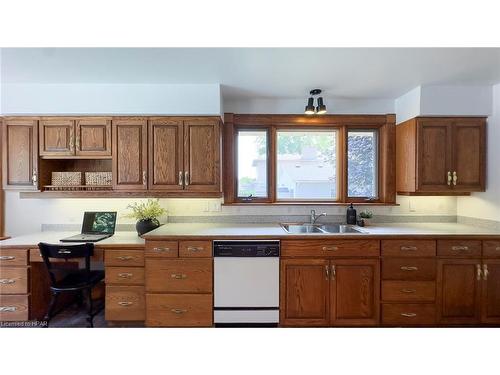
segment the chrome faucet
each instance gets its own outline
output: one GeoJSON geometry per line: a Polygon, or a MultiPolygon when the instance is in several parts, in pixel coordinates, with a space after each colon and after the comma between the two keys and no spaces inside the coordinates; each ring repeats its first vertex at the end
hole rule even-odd
{"type": "Polygon", "coordinates": [[[319,218],[323,216],[327,216],[327,214],[326,213],[322,213],[318,215],[317,216],[315,210],[311,210],[310,215],[310,224],[315,224],[315,223],[319,218]]]}

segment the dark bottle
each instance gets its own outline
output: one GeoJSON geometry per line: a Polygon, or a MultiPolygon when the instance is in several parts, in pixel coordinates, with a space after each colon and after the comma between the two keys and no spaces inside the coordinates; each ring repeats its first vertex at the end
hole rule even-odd
{"type": "Polygon", "coordinates": [[[356,209],[354,209],[352,202],[349,207],[347,209],[346,219],[346,223],[350,225],[356,225],[357,220],[357,216],[356,209]]]}

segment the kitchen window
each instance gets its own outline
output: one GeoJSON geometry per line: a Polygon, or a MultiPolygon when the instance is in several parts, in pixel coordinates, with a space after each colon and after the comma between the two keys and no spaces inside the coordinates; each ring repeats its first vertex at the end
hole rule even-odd
{"type": "Polygon", "coordinates": [[[363,115],[343,116],[329,115],[312,117],[289,115],[233,115],[225,122],[224,137],[224,204],[344,204],[352,202],[359,204],[395,204],[395,126],[394,115],[363,115]]]}

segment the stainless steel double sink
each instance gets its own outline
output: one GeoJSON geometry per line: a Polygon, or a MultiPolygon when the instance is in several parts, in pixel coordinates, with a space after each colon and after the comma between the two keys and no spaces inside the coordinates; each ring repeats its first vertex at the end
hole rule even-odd
{"type": "Polygon", "coordinates": [[[288,233],[293,234],[306,234],[310,233],[327,234],[334,234],[336,233],[340,234],[345,233],[364,233],[363,231],[356,229],[353,225],[335,224],[320,224],[298,223],[280,223],[281,227],[288,233]]]}

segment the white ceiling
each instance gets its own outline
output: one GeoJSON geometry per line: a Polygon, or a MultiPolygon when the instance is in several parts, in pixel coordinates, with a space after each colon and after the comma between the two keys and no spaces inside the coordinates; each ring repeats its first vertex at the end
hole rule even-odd
{"type": "Polygon", "coordinates": [[[222,84],[224,98],[301,98],[307,96],[309,90],[316,87],[323,88],[325,96],[344,98],[395,98],[419,85],[444,84],[479,85],[500,83],[500,48],[321,48],[253,48],[249,49],[237,48],[92,48],[45,48],[3,49],[2,53],[1,77],[3,83],[217,83],[222,84]]]}

